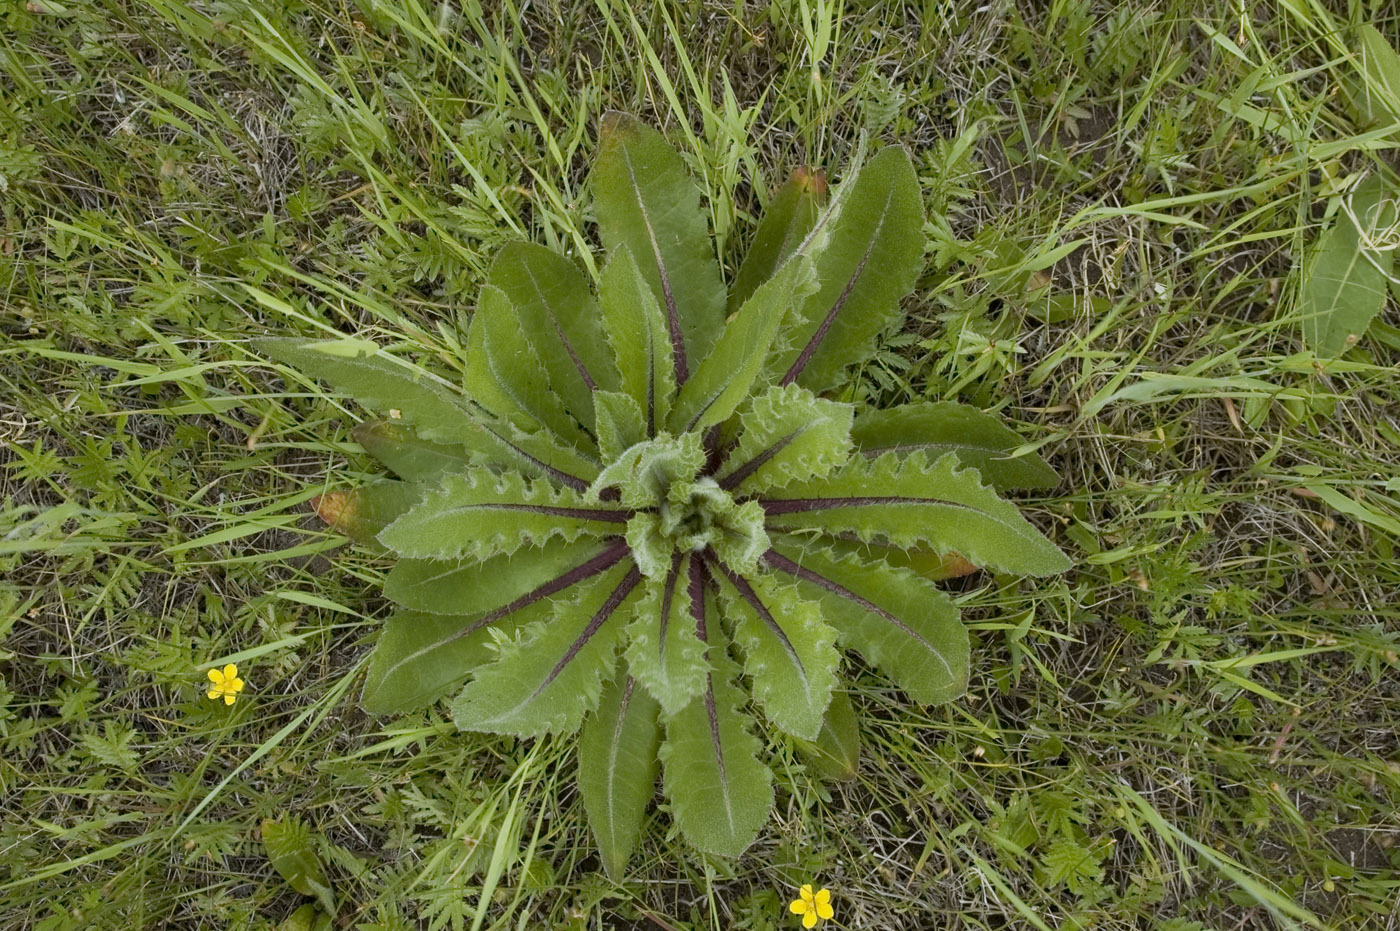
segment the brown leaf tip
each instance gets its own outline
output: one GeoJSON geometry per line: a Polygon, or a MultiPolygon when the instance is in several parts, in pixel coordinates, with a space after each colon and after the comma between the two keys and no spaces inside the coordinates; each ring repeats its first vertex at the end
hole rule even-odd
{"type": "Polygon", "coordinates": [[[794,170],[792,177],[794,182],[812,194],[818,196],[826,195],[827,187],[826,175],[824,169],[816,168],[809,166],[801,166],[794,170]]]}
{"type": "Polygon", "coordinates": [[[321,520],[333,529],[346,518],[351,507],[350,499],[348,493],[339,491],[325,494],[311,499],[313,507],[321,520]]]}

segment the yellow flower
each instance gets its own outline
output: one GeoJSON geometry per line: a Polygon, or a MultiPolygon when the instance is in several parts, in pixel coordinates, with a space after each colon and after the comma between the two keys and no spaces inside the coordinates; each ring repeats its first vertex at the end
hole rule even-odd
{"type": "Polygon", "coordinates": [[[221,670],[217,668],[210,669],[207,674],[212,684],[207,693],[208,698],[215,699],[222,697],[226,705],[230,705],[235,702],[237,694],[243,690],[245,683],[237,674],[238,670],[236,664],[228,664],[221,670]]]}
{"type": "Polygon", "coordinates": [[[800,897],[790,903],[790,912],[803,916],[802,921],[803,928],[812,929],[819,920],[831,919],[834,914],[830,901],[830,891],[824,888],[814,893],[811,884],[804,884],[800,889],[800,897]]]}

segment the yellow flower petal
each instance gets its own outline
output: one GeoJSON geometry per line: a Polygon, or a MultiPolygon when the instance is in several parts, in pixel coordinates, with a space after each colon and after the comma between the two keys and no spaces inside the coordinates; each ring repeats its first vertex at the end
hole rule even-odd
{"type": "Polygon", "coordinates": [[[237,677],[237,668],[236,664],[229,664],[224,667],[223,671],[225,679],[233,679],[237,677]]]}
{"type": "Polygon", "coordinates": [[[834,915],[834,909],[828,902],[818,902],[816,906],[816,912],[819,917],[823,919],[831,919],[834,915]]]}
{"type": "MultiPolygon", "coordinates": [[[[809,910],[810,906],[800,898],[791,902],[789,907],[791,912],[795,914],[806,914],[809,910]]],[[[210,697],[215,697],[211,691],[210,697]]]]}
{"type": "Polygon", "coordinates": [[[210,689],[207,693],[207,697],[210,699],[215,699],[219,698],[221,694],[221,690],[217,689],[210,689]]]}
{"type": "Polygon", "coordinates": [[[816,892],[814,899],[815,904],[819,907],[828,903],[829,903],[831,894],[827,889],[824,888],[816,892]]]}
{"type": "Polygon", "coordinates": [[[244,687],[244,681],[240,678],[235,678],[226,684],[226,688],[232,689],[234,692],[242,691],[244,687]]]}
{"type": "Polygon", "coordinates": [[[231,705],[235,702],[236,698],[235,694],[231,693],[226,693],[224,696],[224,700],[227,705],[231,705]]]}
{"type": "Polygon", "coordinates": [[[813,887],[809,884],[805,884],[800,887],[800,895],[804,902],[811,903],[813,902],[813,887]]]}
{"type": "Polygon", "coordinates": [[[221,683],[223,679],[223,675],[222,671],[216,668],[209,669],[207,674],[209,679],[213,682],[217,683],[221,683]]]}
{"type": "Polygon", "coordinates": [[[804,928],[809,929],[815,927],[817,920],[817,916],[815,911],[809,911],[803,916],[802,924],[804,928]]]}

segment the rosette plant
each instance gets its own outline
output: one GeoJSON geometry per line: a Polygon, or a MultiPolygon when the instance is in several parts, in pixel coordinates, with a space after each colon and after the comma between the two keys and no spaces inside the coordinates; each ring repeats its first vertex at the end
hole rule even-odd
{"type": "Polygon", "coordinates": [[[759,728],[820,745],[823,729],[850,732],[851,704],[838,688],[842,649],[854,650],[918,702],[945,702],[965,690],[970,644],[953,601],[933,581],[969,564],[1019,574],[1056,574],[1069,563],[997,490],[1053,483],[1054,475],[1037,455],[1009,456],[1019,437],[988,414],[946,401],[876,411],[836,400],[881,334],[904,321],[900,303],[921,273],[924,242],[920,187],[906,151],[885,147],[830,199],[821,173],[800,169],[775,197],[733,282],[726,288],[694,182],[660,133],[623,114],[607,115],[591,180],[599,232],[608,254],[595,290],[576,263],[537,244],[508,244],[493,261],[472,318],[458,385],[357,340],[263,339],[258,349],[388,415],[357,426],[354,438],[398,477],[321,498],[318,509],[338,530],[395,554],[384,594],[399,606],[378,637],[362,699],[367,710],[384,714],[428,705],[456,688],[451,715],[463,730],[529,736],[578,733],[579,785],[605,867],[624,869],[660,775],[673,819],[694,848],[734,856],[750,845],[769,815],[774,793],[759,728]]]}

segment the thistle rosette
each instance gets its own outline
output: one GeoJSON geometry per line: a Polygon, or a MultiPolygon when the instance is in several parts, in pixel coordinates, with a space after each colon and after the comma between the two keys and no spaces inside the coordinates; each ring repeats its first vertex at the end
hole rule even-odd
{"type": "Polygon", "coordinates": [[[366,709],[385,714],[424,706],[457,689],[452,715],[461,729],[532,737],[579,732],[581,792],[605,867],[620,872],[637,842],[659,769],[680,832],[702,851],[735,856],[752,842],[768,818],[774,793],[755,725],[759,721],[813,751],[818,770],[854,765],[852,706],[837,686],[841,650],[855,650],[919,702],[944,702],[963,693],[969,672],[969,642],[954,603],[933,581],[968,565],[1032,575],[1062,572],[1069,560],[996,491],[1052,484],[1055,474],[1034,454],[1010,458],[1020,438],[989,414],[945,401],[877,411],[830,399],[871,354],[879,334],[903,322],[899,301],[915,284],[923,254],[921,194],[910,159],[900,147],[881,150],[827,204],[824,177],[802,169],[778,192],[731,287],[725,286],[695,186],[676,152],[653,130],[622,114],[605,117],[592,183],[600,235],[609,253],[595,292],[574,262],[538,245],[512,243],[493,262],[472,319],[460,386],[359,341],[262,340],[257,348],[391,416],[357,426],[354,437],[398,477],[322,498],[318,509],[338,530],[396,554],[384,593],[399,606],[378,638],[363,696],[366,709]]]}

